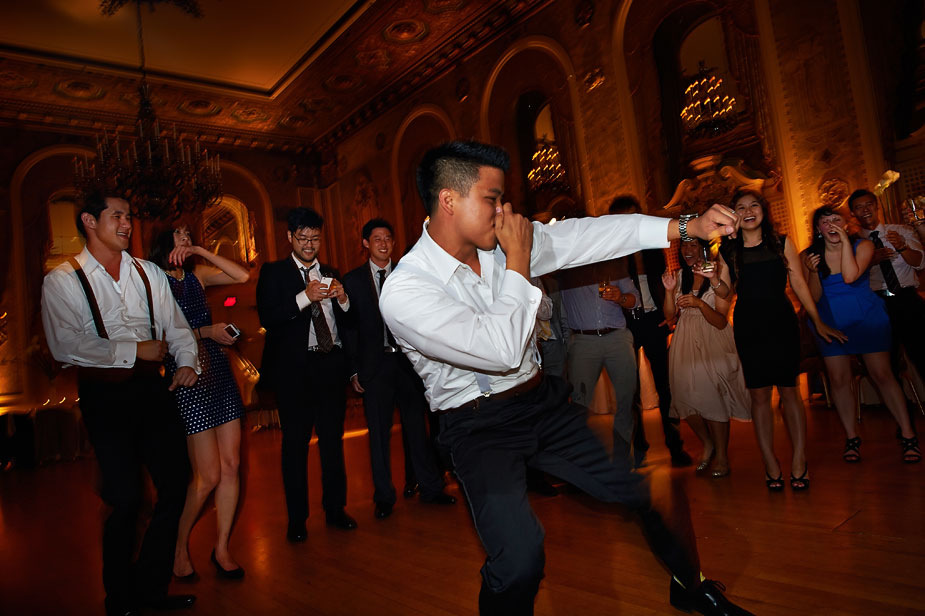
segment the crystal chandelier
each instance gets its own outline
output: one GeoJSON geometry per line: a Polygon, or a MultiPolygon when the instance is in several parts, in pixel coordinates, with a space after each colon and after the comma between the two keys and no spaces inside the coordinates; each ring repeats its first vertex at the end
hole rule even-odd
{"type": "Polygon", "coordinates": [[[538,139],[536,145],[536,149],[532,157],[532,163],[527,175],[530,189],[535,192],[543,191],[566,192],[569,188],[566,179],[565,170],[561,163],[558,149],[556,143],[543,139],[538,139]]]}
{"type": "MultiPolygon", "coordinates": [[[[170,133],[161,129],[150,98],[146,76],[141,14],[141,0],[135,0],[140,61],[139,108],[134,135],[121,138],[117,131],[113,136],[106,131],[97,136],[96,159],[75,159],[76,187],[83,196],[104,189],[116,191],[129,202],[133,216],[143,219],[173,220],[186,213],[200,212],[222,200],[220,157],[200,148],[199,138],[187,144],[174,127],[170,133]]],[[[113,15],[129,0],[104,0],[101,4],[103,14],[113,15]]],[[[195,2],[188,0],[174,0],[171,2],[194,16],[201,15],[195,2]]]]}
{"type": "Polygon", "coordinates": [[[701,60],[698,74],[691,79],[684,92],[685,105],[680,114],[685,130],[694,137],[712,136],[725,132],[733,128],[738,120],[735,110],[736,99],[726,94],[726,90],[723,79],[715,75],[714,69],[707,69],[701,60]]]}

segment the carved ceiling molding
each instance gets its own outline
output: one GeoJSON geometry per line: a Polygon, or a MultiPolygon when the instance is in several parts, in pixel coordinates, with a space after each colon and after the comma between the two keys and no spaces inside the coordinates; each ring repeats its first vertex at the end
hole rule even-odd
{"type": "Polygon", "coordinates": [[[321,150],[329,149],[370,122],[374,118],[428,84],[463,60],[495,40],[510,27],[523,21],[550,4],[554,0],[507,0],[500,2],[480,19],[474,21],[450,38],[448,42],[423,59],[401,79],[383,90],[315,142],[321,150]]]}
{"type": "MultiPolygon", "coordinates": [[[[113,133],[118,132],[123,135],[132,135],[136,121],[136,114],[106,112],[78,109],[72,107],[0,98],[0,124],[8,121],[22,124],[40,129],[78,135],[98,134],[103,129],[113,133]]],[[[170,121],[170,125],[176,125],[178,133],[192,137],[198,136],[202,144],[214,144],[223,146],[267,150],[279,150],[304,154],[312,149],[310,144],[303,139],[293,138],[289,139],[260,131],[236,129],[182,121],[170,121]]]]}

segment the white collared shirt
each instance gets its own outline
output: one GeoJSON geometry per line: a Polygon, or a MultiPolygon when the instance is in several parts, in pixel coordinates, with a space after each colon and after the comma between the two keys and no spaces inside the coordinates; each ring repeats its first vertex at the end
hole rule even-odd
{"type": "MultiPolygon", "coordinates": [[[[66,364],[91,367],[131,368],[136,363],[136,342],[152,340],[145,286],[126,251],[122,252],[119,277],[117,282],[85,247],[76,259],[85,273],[98,304],[109,340],[98,336],[87,297],[71,265],[64,262],[45,276],[42,289],[42,318],[48,344],[54,358],[66,364]]],[[[151,285],[156,330],[159,337],[166,335],[169,351],[180,367],[192,367],[199,374],[197,342],[171,291],[164,272],[152,263],[138,259],[138,263],[143,267],[151,285]]]]}
{"type": "MultiPolygon", "coordinates": [[[[860,236],[870,240],[871,231],[878,231],[880,239],[885,247],[895,250],[894,246],[887,238],[887,232],[896,231],[905,239],[908,249],[922,253],[923,248],[914,231],[905,225],[889,224],[880,223],[874,230],[860,229],[860,236]]],[[[918,267],[914,267],[905,261],[901,254],[897,252],[890,260],[899,282],[902,287],[909,287],[918,288],[919,282],[916,272],[925,268],[925,253],[918,267]]],[[[870,270],[870,285],[873,290],[878,291],[886,290],[887,286],[884,280],[881,268],[877,265],[871,265],[870,270]]]]}
{"type": "MultiPolygon", "coordinates": [[[[520,275],[506,270],[506,259],[502,250],[478,251],[481,276],[449,254],[430,237],[425,223],[421,238],[388,278],[380,299],[380,308],[385,322],[425,383],[427,397],[432,410],[455,408],[474,399],[481,391],[476,378],[476,371],[487,375],[491,393],[502,392],[528,380],[537,372],[538,366],[530,347],[542,292],[520,275]]],[[[552,226],[533,222],[533,242],[531,256],[531,276],[540,276],[553,271],[619,257],[642,249],[667,247],[668,219],[635,214],[560,221],[552,226]]]]}
{"type": "MultiPolygon", "coordinates": [[[[331,333],[334,344],[338,346],[342,344],[337,330],[336,321],[334,317],[333,304],[331,298],[326,298],[320,301],[322,311],[331,333]]],[[[308,274],[309,280],[316,280],[320,282],[322,278],[320,271],[320,264],[317,258],[309,265],[306,265],[292,254],[291,257],[299,269],[300,275],[305,276],[302,269],[309,269],[308,274]]],[[[300,311],[305,309],[312,303],[304,291],[300,291],[296,296],[296,301],[300,311]]],[[[317,345],[317,338],[315,332],[314,324],[310,324],[308,346],[312,347],[317,345]]],[[[340,304],[341,308],[345,312],[349,310],[349,296],[345,302],[340,304]]]]}

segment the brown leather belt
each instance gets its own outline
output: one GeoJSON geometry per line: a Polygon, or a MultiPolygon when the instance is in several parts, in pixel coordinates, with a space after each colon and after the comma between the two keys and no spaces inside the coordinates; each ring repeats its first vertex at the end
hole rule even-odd
{"type": "Polygon", "coordinates": [[[573,333],[584,335],[591,335],[602,336],[610,333],[617,330],[619,328],[611,328],[607,328],[588,330],[584,330],[572,329],[573,333]]]}
{"type": "Polygon", "coordinates": [[[480,395],[466,403],[457,407],[435,411],[438,414],[446,414],[466,410],[478,410],[483,403],[487,403],[491,401],[501,401],[517,397],[533,390],[541,384],[543,378],[543,374],[542,370],[538,370],[536,374],[526,381],[502,392],[492,393],[488,395],[480,395]]]}

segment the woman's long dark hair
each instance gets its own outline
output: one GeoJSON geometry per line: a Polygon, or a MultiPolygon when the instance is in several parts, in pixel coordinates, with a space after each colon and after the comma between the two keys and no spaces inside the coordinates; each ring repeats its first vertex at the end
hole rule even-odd
{"type": "MultiPolygon", "coordinates": [[[[784,253],[785,236],[780,235],[775,229],[768,202],[760,192],[749,189],[738,189],[732,196],[730,208],[734,210],[737,202],[745,196],[753,196],[762,208],[763,216],[760,226],[762,241],[772,252],[779,256],[786,268],[788,264],[784,253]]],[[[734,278],[738,276],[743,263],[744,243],[743,233],[739,232],[735,238],[724,238],[722,244],[723,252],[728,262],[732,259],[730,264],[734,278]]]]}
{"type": "MultiPolygon", "coordinates": [[[[694,272],[688,265],[682,253],[682,247],[684,243],[680,241],[678,249],[678,255],[681,268],[681,294],[690,294],[692,289],[694,278],[694,272]]],[[[696,294],[699,297],[703,296],[710,284],[709,278],[704,277],[696,294]]],[[[709,247],[709,243],[703,240],[697,239],[698,250],[709,247]]]]}
{"type": "MultiPolygon", "coordinates": [[[[150,248],[147,259],[165,271],[175,269],[168,261],[168,257],[175,246],[174,234],[175,230],[174,226],[169,228],[163,228],[155,233],[150,248]]],[[[195,265],[193,258],[187,258],[182,265],[184,272],[192,272],[195,265]]]]}
{"type": "MultiPolygon", "coordinates": [[[[819,221],[823,216],[842,215],[834,209],[828,206],[821,206],[814,211],[812,221],[813,240],[809,247],[804,250],[804,253],[817,255],[821,258],[816,268],[821,280],[831,275],[831,271],[825,259],[825,240],[818,228],[819,221]]],[[[853,242],[855,238],[849,235],[849,240],[853,242]]]]}

